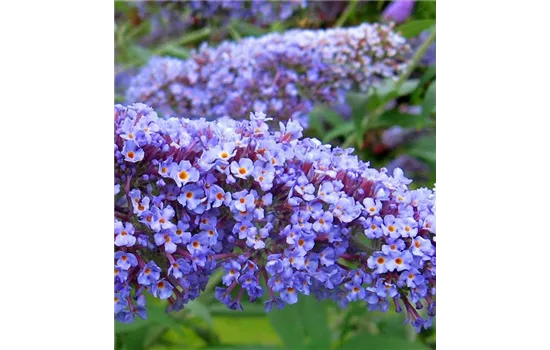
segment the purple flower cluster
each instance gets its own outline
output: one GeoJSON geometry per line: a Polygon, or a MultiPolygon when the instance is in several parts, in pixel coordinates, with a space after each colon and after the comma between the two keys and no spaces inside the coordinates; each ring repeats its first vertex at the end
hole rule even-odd
{"type": "Polygon", "coordinates": [[[126,95],[126,100],[131,103],[140,102],[148,104],[164,116],[191,117],[201,116],[241,118],[252,111],[263,111],[282,120],[294,119],[307,126],[307,116],[316,102],[331,105],[344,103],[345,93],[353,88],[362,91],[386,78],[395,77],[405,68],[410,49],[404,38],[393,32],[391,25],[366,23],[356,27],[321,30],[292,30],[282,33],[272,33],[259,38],[246,38],[238,42],[224,42],[214,48],[204,44],[186,60],[171,58],[153,58],[132,81],[126,95]]]}
{"type": "Polygon", "coordinates": [[[225,119],[209,122],[203,119],[161,118],[147,105],[138,103],[129,106],[115,105],[115,237],[115,319],[130,323],[136,315],[146,317],[145,292],[169,302],[169,310],[179,310],[190,300],[198,297],[215,269],[223,269],[222,285],[215,288],[215,297],[231,309],[242,310],[242,299],[263,300],[267,311],[297,302],[300,294],[332,299],[342,306],[361,300],[372,310],[388,311],[392,302],[397,312],[406,310],[409,322],[418,329],[430,326],[435,312],[435,193],[428,189],[408,190],[409,181],[399,168],[390,175],[386,169],[376,170],[353,155],[351,149],[332,148],[315,139],[302,138],[302,128],[297,121],[280,122],[278,131],[269,130],[266,115],[258,112],[243,121],[225,119]],[[418,309],[428,309],[423,318],[418,309]]]}
{"type": "Polygon", "coordinates": [[[197,17],[201,19],[205,19],[220,18],[224,20],[233,19],[242,19],[249,20],[257,24],[264,25],[277,21],[282,21],[291,17],[294,12],[307,7],[307,0],[287,0],[283,1],[277,0],[138,0],[134,2],[140,18],[144,19],[149,18],[153,18],[160,14],[163,20],[173,21],[174,18],[182,18],[185,12],[189,12],[189,19],[197,17]]]}
{"type": "Polygon", "coordinates": [[[208,18],[216,16],[222,16],[226,18],[247,20],[254,24],[263,25],[267,25],[273,22],[285,20],[291,17],[294,12],[300,9],[307,7],[307,1],[303,0],[279,1],[263,1],[259,0],[249,1],[201,1],[190,1],[192,11],[194,15],[208,18]]]}

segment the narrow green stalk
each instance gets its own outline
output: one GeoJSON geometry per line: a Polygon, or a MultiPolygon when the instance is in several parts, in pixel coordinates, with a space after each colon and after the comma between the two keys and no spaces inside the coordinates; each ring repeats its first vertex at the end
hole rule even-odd
{"type": "MultiPolygon", "coordinates": [[[[422,45],[416,51],[405,71],[401,74],[396,83],[393,92],[387,95],[385,99],[381,103],[370,115],[365,116],[360,129],[366,131],[370,123],[377,120],[385,111],[386,105],[394,98],[401,87],[409,77],[417,66],[435,40],[436,36],[435,27],[434,30],[422,45]]],[[[352,133],[342,144],[342,148],[348,147],[355,142],[356,134],[352,133]]]]}
{"type": "Polygon", "coordinates": [[[358,1],[356,0],[352,0],[348,5],[344,11],[337,20],[334,25],[334,27],[340,27],[345,24],[345,23],[350,15],[354,12],[358,1]]]}
{"type": "Polygon", "coordinates": [[[211,34],[212,30],[209,26],[182,36],[179,38],[168,42],[162,45],[153,51],[154,54],[159,54],[163,52],[171,47],[175,47],[182,46],[198,41],[202,40],[206,38],[211,34]]]}

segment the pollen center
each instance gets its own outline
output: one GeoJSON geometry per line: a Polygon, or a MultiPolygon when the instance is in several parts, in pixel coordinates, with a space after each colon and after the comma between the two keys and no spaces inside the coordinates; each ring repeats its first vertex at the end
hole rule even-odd
{"type": "Polygon", "coordinates": [[[193,192],[187,192],[186,194],[186,198],[190,199],[193,198],[193,192]]]}
{"type": "Polygon", "coordinates": [[[400,258],[396,258],[395,261],[396,264],[399,265],[403,264],[403,260],[400,258]]]}
{"type": "Polygon", "coordinates": [[[247,172],[246,168],[242,167],[241,166],[238,170],[238,171],[241,175],[245,175],[247,172]]]}
{"type": "Polygon", "coordinates": [[[185,171],[180,171],[178,175],[181,180],[186,180],[189,176],[187,172],[185,171]]]}
{"type": "Polygon", "coordinates": [[[416,248],[420,248],[421,244],[419,241],[415,241],[415,243],[414,243],[416,248]]]}
{"type": "Polygon", "coordinates": [[[299,246],[303,246],[305,244],[305,240],[303,239],[299,239],[298,242],[299,246]]]}
{"type": "Polygon", "coordinates": [[[163,289],[165,286],[164,282],[162,281],[161,281],[157,283],[157,287],[163,289]]]}
{"type": "Polygon", "coordinates": [[[388,229],[390,232],[394,232],[395,231],[395,227],[392,225],[391,224],[388,228],[388,229]]]}
{"type": "Polygon", "coordinates": [[[222,200],[224,196],[223,195],[221,192],[217,194],[216,197],[218,200],[222,200]]]}
{"type": "Polygon", "coordinates": [[[144,271],[144,272],[145,275],[149,275],[151,273],[151,269],[150,268],[146,268],[144,271]]]}
{"type": "Polygon", "coordinates": [[[239,199],[240,203],[245,203],[245,198],[241,198],[239,199]]]}
{"type": "Polygon", "coordinates": [[[220,153],[220,157],[224,159],[229,157],[229,154],[226,152],[224,151],[220,153]]]}
{"type": "Polygon", "coordinates": [[[380,257],[377,259],[377,263],[379,264],[383,264],[385,261],[386,260],[382,257],[380,257]]]}
{"type": "Polygon", "coordinates": [[[133,151],[129,151],[127,154],[128,158],[134,159],[133,158],[135,157],[135,153],[133,151]]]}
{"type": "Polygon", "coordinates": [[[127,235],[127,231],[123,230],[120,234],[123,236],[126,236],[127,235]]]}
{"type": "Polygon", "coordinates": [[[192,245],[194,248],[198,248],[199,247],[199,243],[196,241],[194,241],[192,245]]]}

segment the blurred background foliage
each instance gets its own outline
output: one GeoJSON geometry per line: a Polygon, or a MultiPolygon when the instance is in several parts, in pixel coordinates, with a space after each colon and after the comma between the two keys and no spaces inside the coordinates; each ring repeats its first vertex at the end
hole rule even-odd
{"type": "MultiPolygon", "coordinates": [[[[243,302],[244,312],[233,311],[216,301],[213,293],[215,286],[221,284],[221,274],[214,274],[201,297],[191,302],[181,312],[166,314],[164,303],[152,298],[148,301],[149,318],[129,324],[115,323],[115,349],[137,350],[144,349],[338,349],[346,350],[361,349],[373,350],[435,349],[436,332],[434,327],[416,334],[412,327],[403,325],[405,315],[391,310],[387,313],[367,311],[365,304],[354,302],[344,309],[333,303],[318,301],[312,297],[301,297],[298,303],[266,314],[261,303],[243,302]]],[[[353,147],[360,158],[369,161],[373,167],[402,168],[407,176],[414,180],[411,187],[434,187],[436,171],[435,139],[436,119],[435,107],[436,95],[435,39],[436,1],[420,1],[415,3],[412,12],[405,21],[397,24],[396,30],[409,39],[416,54],[412,59],[411,69],[401,76],[397,82],[390,81],[365,93],[349,92],[346,105],[335,110],[319,104],[310,114],[310,124],[305,134],[336,146],[353,147]]],[[[188,58],[192,50],[205,41],[213,45],[224,40],[238,40],[243,37],[283,31],[290,28],[329,28],[339,26],[353,26],[361,23],[382,21],[384,12],[391,3],[387,1],[339,1],[307,2],[306,8],[297,8],[287,20],[264,23],[257,18],[232,19],[226,15],[207,14],[193,8],[189,2],[164,1],[160,2],[129,2],[115,1],[115,103],[123,103],[125,87],[142,65],[155,55],[188,58]]]]}

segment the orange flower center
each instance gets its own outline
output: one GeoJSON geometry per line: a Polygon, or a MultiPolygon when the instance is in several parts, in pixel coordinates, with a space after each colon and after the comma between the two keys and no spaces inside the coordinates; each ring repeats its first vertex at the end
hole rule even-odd
{"type": "Polygon", "coordinates": [[[380,257],[377,259],[377,263],[379,264],[383,264],[385,261],[386,260],[382,257],[380,257]]]}
{"type": "Polygon", "coordinates": [[[133,151],[129,151],[127,154],[128,158],[133,159],[135,157],[135,153],[133,151]]]}
{"type": "Polygon", "coordinates": [[[247,172],[246,168],[242,167],[241,166],[238,170],[238,171],[241,175],[245,175],[247,172]]]}
{"type": "Polygon", "coordinates": [[[181,180],[186,180],[189,176],[187,172],[185,171],[180,171],[178,175],[181,180]]]}

